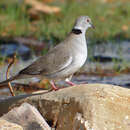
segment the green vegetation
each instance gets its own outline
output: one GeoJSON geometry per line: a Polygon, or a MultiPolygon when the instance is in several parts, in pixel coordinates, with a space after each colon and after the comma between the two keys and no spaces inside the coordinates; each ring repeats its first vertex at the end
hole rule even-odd
{"type": "MultiPolygon", "coordinates": [[[[126,39],[130,38],[130,27],[128,27],[130,24],[130,4],[129,0],[124,2],[124,0],[113,0],[113,2],[101,2],[104,0],[86,0],[88,1],[83,0],[75,2],[75,0],[68,0],[60,2],[60,0],[58,0],[50,4],[57,6],[61,8],[61,12],[58,14],[45,14],[39,13],[38,18],[32,17],[29,13],[28,9],[30,8],[23,3],[11,2],[6,2],[3,0],[1,0],[0,5],[0,36],[14,37],[18,36],[31,37],[35,38],[39,40],[46,40],[59,41],[63,39],[64,39],[65,35],[70,31],[74,22],[76,17],[82,15],[86,15],[90,16],[96,28],[93,32],[93,30],[89,30],[87,34],[94,42],[98,40],[112,40],[116,38],[116,37],[120,37],[120,39],[126,39]]],[[[17,0],[12,0],[15,1],[17,0]]]]}

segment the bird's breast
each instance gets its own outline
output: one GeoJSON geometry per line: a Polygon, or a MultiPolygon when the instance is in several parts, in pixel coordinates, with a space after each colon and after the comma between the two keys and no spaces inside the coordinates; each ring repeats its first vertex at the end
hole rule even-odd
{"type": "Polygon", "coordinates": [[[67,53],[71,54],[69,55],[72,56],[72,60],[71,64],[70,64],[66,67],[60,71],[50,76],[49,78],[53,78],[53,79],[55,78],[56,79],[69,76],[70,75],[71,75],[80,69],[84,64],[87,58],[87,46],[85,36],[83,37],[78,36],[80,37],[78,37],[74,38],[76,37],[70,38],[72,39],[67,42],[69,43],[64,45],[67,45],[67,53]]]}
{"type": "Polygon", "coordinates": [[[87,47],[86,40],[84,40],[84,42],[83,40],[81,44],[81,40],[77,45],[76,43],[73,47],[73,65],[72,65],[74,70],[74,67],[76,71],[77,70],[81,68],[84,64],[87,58],[87,47]]]}

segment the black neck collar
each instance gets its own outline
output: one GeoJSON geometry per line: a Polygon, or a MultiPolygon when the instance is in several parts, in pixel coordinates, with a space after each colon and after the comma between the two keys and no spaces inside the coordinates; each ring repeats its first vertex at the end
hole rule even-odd
{"type": "Polygon", "coordinates": [[[73,33],[77,35],[81,34],[83,32],[79,29],[77,29],[73,28],[72,30],[72,34],[73,33]]]}

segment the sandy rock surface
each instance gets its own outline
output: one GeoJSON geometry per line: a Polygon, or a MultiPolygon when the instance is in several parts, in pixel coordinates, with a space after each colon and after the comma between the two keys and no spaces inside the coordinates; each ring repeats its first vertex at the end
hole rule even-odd
{"type": "MultiPolygon", "coordinates": [[[[118,86],[102,84],[85,84],[83,85],[75,86],[66,88],[56,91],[50,92],[45,94],[41,93],[37,94],[19,96],[8,99],[4,102],[2,108],[6,107],[6,109],[12,107],[18,106],[24,102],[28,102],[28,103],[33,105],[37,108],[44,118],[48,121],[50,126],[56,128],[56,130],[73,130],[71,129],[77,130],[81,129],[86,130],[103,130],[107,129],[112,130],[130,130],[130,89],[124,88],[118,86]],[[7,104],[6,102],[8,102],[8,106],[7,104]]],[[[2,102],[0,102],[1,106],[2,102]]],[[[5,112],[9,110],[4,111],[5,112]]]]}

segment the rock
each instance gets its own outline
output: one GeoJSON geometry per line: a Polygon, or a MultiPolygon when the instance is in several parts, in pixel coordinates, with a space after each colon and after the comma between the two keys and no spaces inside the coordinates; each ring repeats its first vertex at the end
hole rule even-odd
{"type": "Polygon", "coordinates": [[[23,129],[20,125],[13,123],[7,121],[3,119],[0,119],[0,130],[23,130],[23,129]]]}
{"type": "Polygon", "coordinates": [[[27,103],[23,103],[20,107],[14,108],[6,114],[3,116],[1,117],[4,119],[10,121],[14,123],[20,124],[24,129],[25,130],[45,130],[43,129],[47,130],[51,130],[51,129],[44,119],[43,118],[36,108],[31,105],[27,103]]]}
{"type": "Polygon", "coordinates": [[[66,88],[51,92],[45,94],[41,93],[34,94],[34,96],[30,95],[25,95],[14,97],[7,99],[4,103],[0,102],[0,105],[2,109],[9,107],[13,107],[18,105],[24,102],[27,102],[34,105],[40,112],[43,116],[48,122],[51,126],[56,128],[56,130],[73,130],[71,129],[80,130],[105,130],[103,129],[116,130],[118,129],[123,130],[130,130],[130,89],[124,88],[118,86],[102,84],[82,84],[84,85],[80,85],[66,88]],[[13,106],[11,105],[14,104],[13,106]]]}

